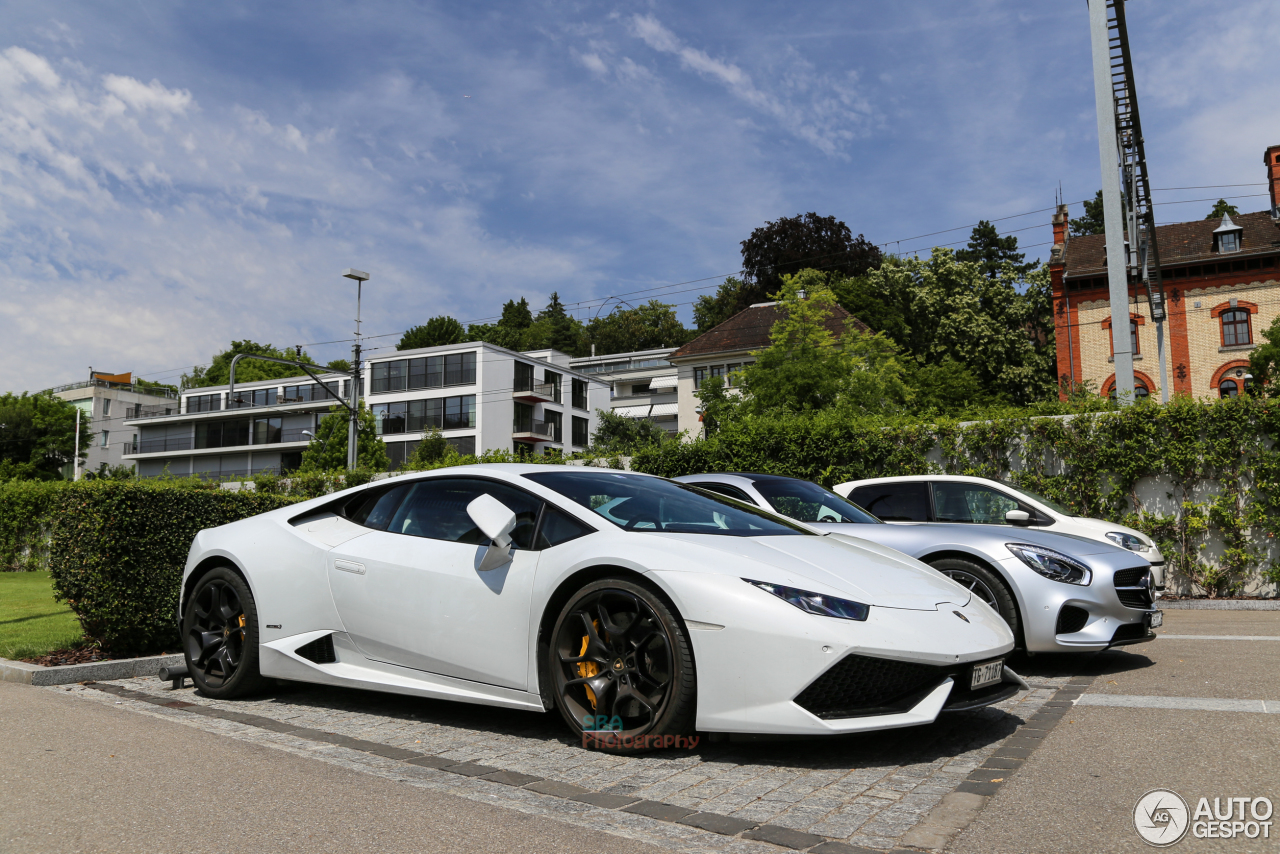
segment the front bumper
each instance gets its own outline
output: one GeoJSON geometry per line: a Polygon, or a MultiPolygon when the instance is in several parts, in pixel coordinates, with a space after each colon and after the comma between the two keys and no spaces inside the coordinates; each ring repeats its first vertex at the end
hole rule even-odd
{"type": "Polygon", "coordinates": [[[658,571],[649,575],[670,594],[689,629],[698,676],[697,730],[712,732],[770,734],[837,734],[926,724],[963,699],[981,706],[1004,698],[1022,687],[1016,676],[1006,676],[1004,682],[1018,683],[998,696],[980,697],[956,690],[955,674],[966,672],[972,664],[1006,656],[1013,649],[1012,634],[996,614],[976,599],[963,607],[943,602],[934,610],[909,610],[872,606],[867,621],[842,620],[808,614],[735,578],[710,574],[658,571]],[[903,691],[889,695],[880,707],[844,717],[825,713],[842,711],[814,706],[816,713],[797,702],[803,693],[851,655],[927,670],[929,678],[915,681],[903,691]]]}
{"type": "Polygon", "coordinates": [[[1086,559],[1094,573],[1090,586],[1080,586],[1053,581],[1038,575],[1014,557],[1004,562],[1006,573],[1015,579],[1015,589],[1023,622],[1023,633],[1027,650],[1033,652],[1097,651],[1120,645],[1145,642],[1156,637],[1150,628],[1151,614],[1156,613],[1154,584],[1141,581],[1142,570],[1147,566],[1105,562],[1092,555],[1086,559]]]}

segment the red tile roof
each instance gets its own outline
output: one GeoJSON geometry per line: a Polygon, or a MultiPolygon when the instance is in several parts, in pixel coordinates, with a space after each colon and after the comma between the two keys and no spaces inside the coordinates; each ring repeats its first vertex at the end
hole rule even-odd
{"type": "MultiPolygon", "coordinates": [[[[1162,267],[1224,258],[1214,251],[1213,233],[1221,224],[1220,218],[1157,226],[1156,235],[1162,267]]],[[[1280,252],[1280,228],[1271,218],[1269,211],[1232,216],[1234,224],[1243,228],[1241,250],[1224,257],[1233,258],[1268,252],[1280,252]]],[[[1066,245],[1065,262],[1067,276],[1094,275],[1105,271],[1105,235],[1090,235],[1069,238],[1066,245]]]]}
{"type": "MultiPolygon", "coordinates": [[[[776,303],[753,306],[742,311],[681,347],[667,357],[671,360],[687,357],[729,352],[761,350],[769,346],[772,326],[784,316],[776,303]]],[[[870,331],[868,327],[839,306],[835,306],[825,325],[836,336],[843,334],[847,321],[852,320],[853,326],[861,331],[870,331]]]]}

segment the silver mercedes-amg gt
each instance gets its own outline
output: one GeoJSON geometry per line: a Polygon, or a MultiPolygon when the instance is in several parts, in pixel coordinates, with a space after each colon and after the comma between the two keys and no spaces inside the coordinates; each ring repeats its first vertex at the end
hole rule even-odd
{"type": "Polygon", "coordinates": [[[1013,629],[1019,645],[1030,652],[1095,650],[1152,640],[1163,614],[1153,606],[1151,563],[1132,551],[1085,538],[1014,526],[917,523],[896,525],[884,524],[873,515],[831,491],[809,481],[774,475],[746,473],[720,473],[683,476],[675,479],[785,516],[834,535],[879,544],[922,561],[969,588],[996,610],[1013,629]]]}

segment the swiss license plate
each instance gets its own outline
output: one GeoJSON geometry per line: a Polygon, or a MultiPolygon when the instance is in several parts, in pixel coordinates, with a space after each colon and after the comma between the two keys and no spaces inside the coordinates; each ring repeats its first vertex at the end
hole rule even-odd
{"type": "Polygon", "coordinates": [[[972,671],[970,689],[976,689],[999,683],[1002,679],[1003,673],[1003,659],[976,665],[972,671]]]}
{"type": "Polygon", "coordinates": [[[1163,614],[1161,610],[1155,610],[1149,614],[1149,627],[1154,629],[1162,626],[1163,620],[1163,614]]]}

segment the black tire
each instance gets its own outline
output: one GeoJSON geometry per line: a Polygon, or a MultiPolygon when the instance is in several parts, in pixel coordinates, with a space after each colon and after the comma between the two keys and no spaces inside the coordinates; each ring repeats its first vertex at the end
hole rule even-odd
{"type": "Polygon", "coordinates": [[[197,689],[214,699],[228,699],[261,691],[271,684],[259,672],[258,616],[252,593],[240,575],[226,567],[216,567],[200,578],[187,602],[183,620],[183,648],[188,671],[197,689]]]}
{"type": "Polygon", "coordinates": [[[692,651],[684,625],[658,594],[647,587],[625,579],[605,578],[588,584],[576,592],[560,611],[545,650],[544,666],[557,709],[576,736],[595,748],[619,753],[677,745],[675,738],[693,733],[696,708],[696,678],[692,651]],[[620,729],[583,736],[601,720],[620,729]],[[594,721],[589,728],[584,719],[594,721]]]}
{"type": "Polygon", "coordinates": [[[1014,596],[1000,576],[988,567],[962,558],[946,557],[931,561],[930,565],[953,580],[972,591],[974,595],[984,601],[998,612],[1012,630],[1019,646],[1023,645],[1020,617],[1014,596]]]}

